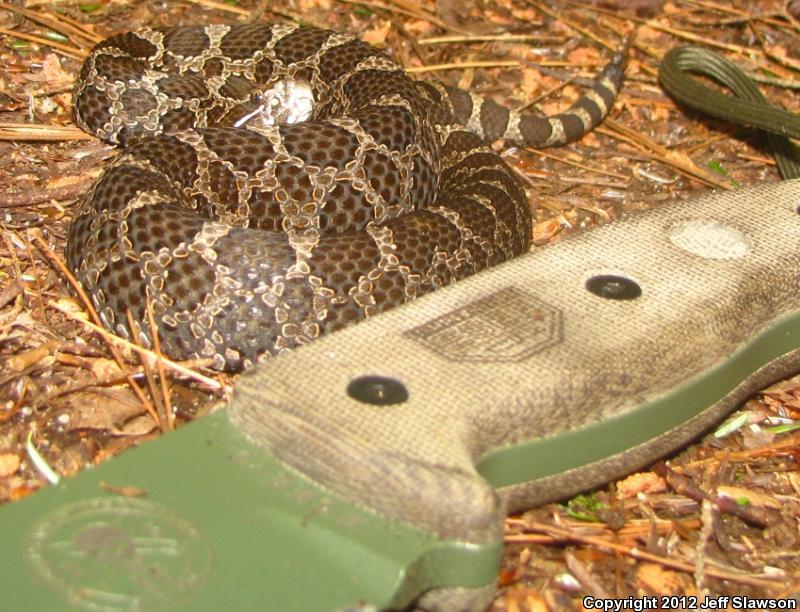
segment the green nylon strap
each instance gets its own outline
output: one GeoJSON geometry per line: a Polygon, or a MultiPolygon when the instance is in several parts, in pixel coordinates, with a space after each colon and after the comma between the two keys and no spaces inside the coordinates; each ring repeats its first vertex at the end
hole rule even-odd
{"type": "Polygon", "coordinates": [[[659,65],[659,80],[667,93],[681,103],[710,115],[766,131],[781,174],[784,179],[800,177],[800,154],[789,138],[800,138],[800,116],[777,107],[768,102],[752,80],[736,65],[713,51],[699,47],[683,46],[669,50],[659,65]],[[731,89],[738,97],[720,93],[692,77],[687,72],[692,72],[711,77],[731,89]]]}

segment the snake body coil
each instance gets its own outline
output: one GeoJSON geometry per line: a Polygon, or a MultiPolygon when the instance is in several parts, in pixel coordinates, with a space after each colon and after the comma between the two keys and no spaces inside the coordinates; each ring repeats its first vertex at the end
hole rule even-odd
{"type": "Polygon", "coordinates": [[[577,138],[600,121],[613,102],[622,74],[622,56],[615,57],[588,95],[563,114],[550,118],[523,116],[459,90],[412,80],[388,56],[349,35],[293,25],[213,26],[134,31],[100,42],[84,64],[76,90],[75,114],[78,125],[106,140],[126,147],[79,204],[67,241],[67,262],[92,299],[105,326],[129,338],[128,310],[146,343],[152,342],[145,306],[150,301],[164,353],[176,358],[211,358],[216,368],[238,370],[269,354],[277,353],[525,252],[530,246],[531,219],[525,194],[513,172],[482,140],[504,137],[533,146],[559,144],[577,138]],[[267,95],[286,85],[306,84],[315,98],[310,117],[300,123],[233,127],[257,111],[267,95]]]}

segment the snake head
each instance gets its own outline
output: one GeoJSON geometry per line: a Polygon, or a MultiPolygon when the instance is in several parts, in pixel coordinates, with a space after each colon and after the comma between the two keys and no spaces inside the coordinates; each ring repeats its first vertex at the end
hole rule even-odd
{"type": "Polygon", "coordinates": [[[253,96],[252,102],[247,105],[250,110],[234,121],[233,127],[265,127],[283,124],[293,124],[308,120],[312,113],[315,101],[310,84],[305,81],[290,79],[285,79],[276,82],[268,89],[253,96]]]}

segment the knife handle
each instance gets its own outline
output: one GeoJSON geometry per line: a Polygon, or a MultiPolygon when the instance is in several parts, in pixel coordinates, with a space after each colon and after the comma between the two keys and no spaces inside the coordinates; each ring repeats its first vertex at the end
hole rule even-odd
{"type": "Polygon", "coordinates": [[[786,181],[674,203],[619,220],[519,258],[280,357],[241,376],[229,412],[229,419],[252,441],[301,474],[378,513],[449,538],[478,543],[500,538],[504,513],[576,494],[639,468],[685,444],[715,424],[752,392],[800,368],[800,237],[798,213],[800,181],[786,181]]]}

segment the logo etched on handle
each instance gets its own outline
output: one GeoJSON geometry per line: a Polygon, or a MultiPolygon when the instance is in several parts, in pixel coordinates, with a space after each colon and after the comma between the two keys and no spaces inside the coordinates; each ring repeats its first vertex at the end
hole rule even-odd
{"type": "Polygon", "coordinates": [[[169,508],[149,501],[121,497],[117,498],[93,498],[65,504],[38,521],[28,536],[26,551],[31,569],[76,608],[90,610],[116,610],[149,609],[173,606],[186,601],[207,578],[211,561],[210,549],[203,534],[189,522],[169,508]]]}
{"type": "Polygon", "coordinates": [[[506,287],[404,332],[405,336],[413,339],[445,359],[458,362],[520,362],[561,342],[563,338],[563,316],[560,310],[516,287],[506,287]]]}

